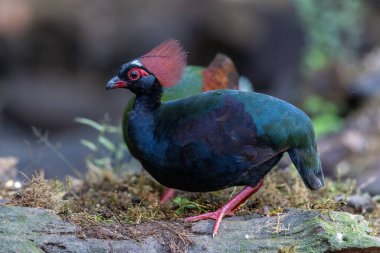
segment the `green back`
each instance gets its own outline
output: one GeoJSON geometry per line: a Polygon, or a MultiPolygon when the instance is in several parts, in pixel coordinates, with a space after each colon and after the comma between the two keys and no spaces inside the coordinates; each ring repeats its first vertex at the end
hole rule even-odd
{"type": "Polygon", "coordinates": [[[197,66],[188,66],[185,70],[182,78],[180,83],[171,88],[165,88],[161,101],[164,102],[183,98],[200,93],[202,91],[203,83],[203,78],[202,73],[205,68],[197,66]]]}
{"type": "Polygon", "coordinates": [[[218,90],[200,94],[184,99],[179,102],[175,101],[163,104],[160,109],[160,114],[165,115],[165,120],[167,125],[174,127],[181,121],[185,121],[198,115],[207,113],[224,104],[227,96],[243,104],[246,112],[250,114],[257,128],[257,135],[262,142],[279,150],[288,147],[308,146],[314,137],[313,129],[310,120],[304,112],[292,105],[280,99],[264,94],[253,92],[244,92],[232,90],[218,90]]]}

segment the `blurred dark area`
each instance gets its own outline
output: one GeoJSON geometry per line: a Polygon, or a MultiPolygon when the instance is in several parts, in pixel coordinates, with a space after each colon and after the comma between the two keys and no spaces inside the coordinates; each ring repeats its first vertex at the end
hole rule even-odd
{"type": "MultiPolygon", "coordinates": [[[[182,42],[187,51],[189,64],[206,66],[218,51],[224,53],[233,59],[240,73],[251,80],[256,91],[273,95],[303,108],[313,119],[320,142],[322,158],[326,174],[332,177],[339,177],[338,169],[346,168],[344,175],[357,177],[362,169],[380,185],[380,144],[380,122],[373,120],[380,116],[380,76],[380,33],[378,27],[380,20],[380,2],[375,0],[340,0],[334,1],[270,0],[266,1],[248,0],[196,1],[192,0],[128,1],[73,0],[61,1],[37,0],[0,0],[0,157],[13,156],[19,159],[18,169],[30,175],[35,169],[43,169],[48,177],[62,177],[72,172],[67,164],[50,148],[39,141],[30,128],[34,127],[49,133],[49,140],[73,167],[85,170],[85,157],[90,151],[79,142],[81,138],[91,139],[96,137],[96,133],[87,127],[74,123],[73,119],[77,116],[101,121],[106,114],[117,125],[120,121],[129,97],[129,92],[106,92],[104,87],[109,78],[113,76],[121,64],[141,55],[168,38],[175,38],[182,42]],[[352,157],[372,157],[364,164],[353,162],[352,157]],[[362,118],[368,113],[367,120],[362,118]]],[[[366,179],[361,177],[360,182],[367,183],[366,179]]],[[[380,192],[380,186],[372,191],[380,192]]]]}

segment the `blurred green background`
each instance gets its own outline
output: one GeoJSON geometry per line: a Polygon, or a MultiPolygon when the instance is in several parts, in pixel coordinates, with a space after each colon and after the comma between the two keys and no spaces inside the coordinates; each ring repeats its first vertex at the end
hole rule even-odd
{"type": "Polygon", "coordinates": [[[380,185],[380,159],[376,157],[380,150],[380,102],[380,31],[378,27],[380,20],[380,1],[372,0],[266,0],[214,0],[204,1],[188,0],[110,1],[69,0],[63,1],[39,0],[0,0],[0,157],[14,156],[19,159],[18,169],[30,175],[35,169],[43,169],[48,177],[61,177],[73,173],[70,166],[84,170],[85,158],[90,150],[80,143],[81,139],[95,140],[99,133],[84,125],[73,122],[75,117],[81,117],[118,124],[129,97],[129,91],[106,93],[104,87],[109,78],[113,76],[121,64],[141,55],[167,38],[175,38],[182,42],[188,53],[188,63],[194,65],[207,65],[218,51],[224,53],[233,59],[240,74],[247,76],[252,82],[256,91],[273,95],[299,106],[307,112],[313,120],[319,141],[319,148],[326,174],[333,177],[348,176],[356,177],[367,189],[380,192],[374,185],[380,185]],[[48,132],[49,147],[40,139],[48,132]],[[33,133],[32,126],[40,130],[33,133]]]}

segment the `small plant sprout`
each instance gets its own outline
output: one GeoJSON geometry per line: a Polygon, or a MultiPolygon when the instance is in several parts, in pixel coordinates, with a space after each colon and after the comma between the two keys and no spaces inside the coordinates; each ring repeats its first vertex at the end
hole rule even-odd
{"type": "Polygon", "coordinates": [[[126,145],[125,144],[122,137],[122,130],[120,126],[110,125],[107,115],[103,120],[99,122],[85,118],[75,118],[75,122],[89,127],[97,132],[97,136],[96,140],[81,139],[80,142],[83,146],[87,147],[91,152],[87,158],[87,164],[92,164],[96,167],[103,169],[108,169],[116,175],[121,175],[126,172],[126,168],[137,167],[138,162],[131,156],[126,145]]]}

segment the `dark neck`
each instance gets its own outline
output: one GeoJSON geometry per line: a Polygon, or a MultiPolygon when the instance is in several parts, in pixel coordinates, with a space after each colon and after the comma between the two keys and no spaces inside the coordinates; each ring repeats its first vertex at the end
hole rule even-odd
{"type": "Polygon", "coordinates": [[[140,94],[136,96],[136,101],[133,109],[136,111],[145,112],[147,112],[152,111],[156,109],[160,106],[161,102],[162,93],[163,93],[162,87],[159,87],[152,92],[148,94],[140,94]]]}
{"type": "Polygon", "coordinates": [[[151,158],[157,156],[159,152],[157,152],[156,147],[158,145],[153,132],[155,127],[154,111],[161,105],[160,99],[162,94],[162,87],[158,91],[153,94],[137,94],[135,102],[133,108],[128,117],[128,135],[134,148],[134,155],[141,161],[147,161],[151,158]]]}

